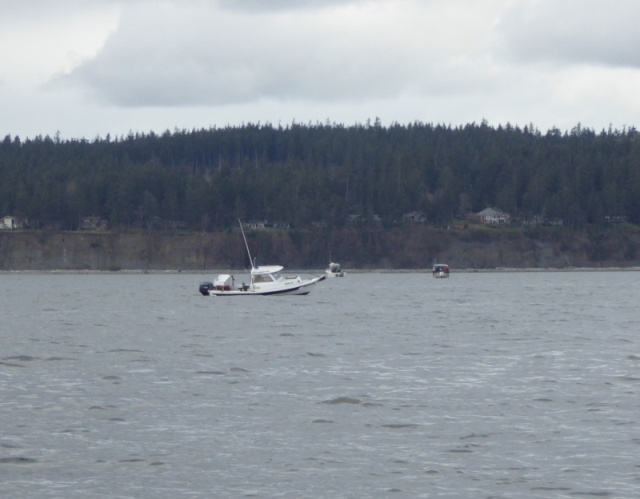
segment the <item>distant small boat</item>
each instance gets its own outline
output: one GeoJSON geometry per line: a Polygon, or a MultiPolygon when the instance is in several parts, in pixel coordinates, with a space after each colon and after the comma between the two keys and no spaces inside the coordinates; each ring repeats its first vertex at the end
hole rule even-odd
{"type": "Polygon", "coordinates": [[[340,263],[330,262],[329,265],[325,271],[325,275],[329,277],[344,277],[345,273],[342,269],[340,263]]]}
{"type": "Polygon", "coordinates": [[[240,227],[250,261],[252,266],[250,274],[250,280],[248,284],[243,283],[237,287],[235,279],[232,274],[219,274],[213,282],[201,282],[199,288],[200,293],[206,296],[229,296],[304,295],[308,294],[316,283],[325,279],[326,275],[303,278],[299,276],[291,277],[282,276],[283,267],[278,265],[256,266],[252,259],[241,223],[240,227]]]}
{"type": "Polygon", "coordinates": [[[449,266],[446,264],[438,263],[434,263],[433,267],[432,272],[434,278],[448,278],[450,273],[449,266]]]}

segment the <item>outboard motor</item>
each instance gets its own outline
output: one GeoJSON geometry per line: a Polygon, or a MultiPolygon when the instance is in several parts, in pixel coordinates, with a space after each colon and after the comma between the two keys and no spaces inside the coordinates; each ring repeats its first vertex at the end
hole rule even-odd
{"type": "Polygon", "coordinates": [[[213,284],[210,282],[201,282],[199,286],[199,290],[201,294],[205,296],[209,296],[209,290],[213,289],[213,284]]]}

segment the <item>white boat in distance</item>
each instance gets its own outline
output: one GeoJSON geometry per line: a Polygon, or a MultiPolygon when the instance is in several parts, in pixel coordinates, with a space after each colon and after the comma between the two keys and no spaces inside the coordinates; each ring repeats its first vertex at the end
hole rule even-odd
{"type": "Polygon", "coordinates": [[[278,265],[256,266],[251,256],[245,235],[241,223],[239,223],[248,255],[252,266],[250,274],[250,282],[237,286],[233,274],[219,274],[213,283],[207,282],[200,283],[199,292],[206,296],[256,296],[279,295],[307,295],[316,283],[326,279],[325,275],[306,278],[298,276],[282,276],[283,267],[278,265]]]}
{"type": "Polygon", "coordinates": [[[432,271],[433,277],[438,278],[448,278],[450,273],[449,266],[446,264],[442,264],[434,263],[432,271]]]}
{"type": "Polygon", "coordinates": [[[340,263],[330,262],[329,265],[325,271],[326,276],[331,277],[344,277],[345,273],[342,269],[340,263]]]}

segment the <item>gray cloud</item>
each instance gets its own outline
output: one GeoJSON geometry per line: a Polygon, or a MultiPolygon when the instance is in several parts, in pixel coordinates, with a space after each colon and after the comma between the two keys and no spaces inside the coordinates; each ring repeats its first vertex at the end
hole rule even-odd
{"type": "Polygon", "coordinates": [[[265,98],[318,101],[334,100],[343,101],[392,95],[402,90],[412,71],[411,51],[403,51],[391,40],[380,40],[381,33],[371,32],[366,26],[350,25],[347,20],[330,26],[329,15],[310,25],[308,17],[293,25],[289,17],[247,17],[225,13],[212,8],[184,9],[165,5],[164,10],[150,14],[147,9],[129,9],[124,12],[119,29],[113,33],[99,54],[93,59],[82,64],[68,75],[58,78],[56,84],[70,84],[82,86],[101,101],[120,106],[224,105],[254,101],[265,98]]]}
{"type": "Polygon", "coordinates": [[[545,0],[537,2],[517,2],[506,12],[498,26],[498,30],[505,38],[504,46],[509,57],[518,62],[537,62],[591,64],[614,66],[640,67],[640,32],[637,28],[637,21],[640,17],[640,3],[635,0],[566,0],[559,2],[552,0],[545,0]]]}
{"type": "Polygon", "coordinates": [[[292,11],[299,10],[318,10],[335,6],[345,6],[355,4],[371,3],[384,1],[386,0],[267,0],[244,0],[240,1],[234,0],[217,0],[217,4],[225,9],[249,12],[262,12],[266,11],[273,12],[288,10],[292,11]]]}
{"type": "Polygon", "coordinates": [[[637,37],[634,24],[640,9],[635,0],[482,0],[195,0],[24,0],[18,3],[1,0],[0,43],[9,49],[0,54],[0,105],[5,133],[34,134],[43,132],[79,136],[153,129],[157,130],[255,122],[326,121],[352,123],[380,116],[383,123],[420,121],[460,124],[487,119],[491,124],[514,123],[570,128],[580,121],[584,126],[618,126],[636,123],[640,112],[637,37]]]}

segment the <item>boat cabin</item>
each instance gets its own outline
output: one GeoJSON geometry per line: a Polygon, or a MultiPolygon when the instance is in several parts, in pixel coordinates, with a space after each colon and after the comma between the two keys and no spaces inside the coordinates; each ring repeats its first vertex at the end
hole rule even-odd
{"type": "Polygon", "coordinates": [[[284,268],[280,266],[267,265],[269,266],[264,266],[254,267],[251,272],[251,278],[253,283],[269,283],[279,281],[283,278],[281,272],[284,268]]]}
{"type": "Polygon", "coordinates": [[[434,263],[432,272],[434,277],[439,278],[444,278],[449,277],[449,266],[446,264],[435,264],[434,263]]]}

